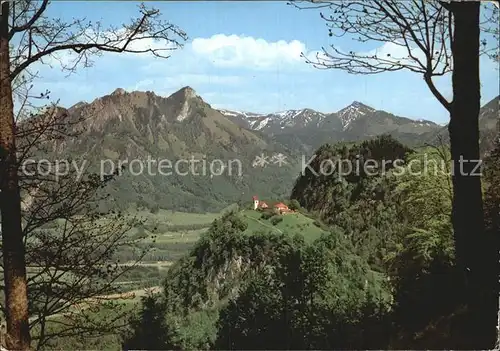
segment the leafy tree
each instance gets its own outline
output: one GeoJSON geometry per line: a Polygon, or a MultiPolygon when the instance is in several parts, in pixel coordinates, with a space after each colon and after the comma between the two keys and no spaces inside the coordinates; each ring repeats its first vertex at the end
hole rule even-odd
{"type": "Polygon", "coordinates": [[[301,208],[300,203],[295,199],[291,199],[288,205],[289,209],[295,211],[300,209],[301,208]]]}
{"type": "Polygon", "coordinates": [[[428,147],[410,156],[405,167],[401,169],[399,173],[394,172],[394,178],[396,182],[395,195],[400,199],[399,208],[406,218],[406,228],[428,231],[441,236],[446,242],[443,247],[453,247],[452,236],[451,211],[453,194],[450,171],[450,161],[451,157],[448,146],[442,145],[438,147],[428,147]]]}
{"type": "Polygon", "coordinates": [[[334,145],[324,145],[316,151],[314,160],[310,164],[311,169],[306,169],[306,173],[298,178],[292,191],[291,198],[299,201],[307,211],[317,214],[324,223],[341,227],[350,240],[357,254],[367,259],[374,269],[384,270],[383,258],[385,249],[390,246],[393,239],[399,237],[402,222],[397,218],[397,202],[391,198],[395,184],[387,175],[400,163],[404,164],[407,157],[412,151],[391,137],[386,135],[356,144],[346,145],[341,143],[334,145]],[[364,161],[369,159],[376,161],[379,167],[367,174],[363,166],[364,161]],[[331,172],[321,172],[322,164],[331,160],[338,166],[331,172]]]}
{"type": "Polygon", "coordinates": [[[417,0],[409,3],[395,0],[376,0],[368,2],[355,0],[322,2],[301,8],[330,8],[330,14],[320,14],[328,24],[330,36],[352,36],[355,41],[391,43],[403,54],[385,53],[381,55],[343,51],[333,46],[308,62],[320,68],[340,69],[355,74],[374,74],[393,71],[407,70],[420,74],[433,95],[450,114],[449,129],[452,161],[455,171],[452,178],[454,193],[452,211],[457,267],[466,282],[464,300],[470,309],[470,325],[462,332],[470,334],[470,343],[462,345],[469,348],[489,348],[494,344],[496,317],[492,312],[498,309],[497,300],[492,298],[490,293],[496,284],[497,277],[491,274],[488,267],[496,253],[496,248],[489,246],[484,226],[481,179],[473,173],[480,157],[478,120],[480,107],[479,55],[483,52],[490,53],[493,58],[498,59],[498,8],[490,3],[483,6],[485,21],[481,21],[480,11],[481,3],[476,1],[435,1],[417,0]],[[451,102],[446,99],[433,82],[433,78],[450,74],[452,82],[453,98],[451,102]],[[481,26],[489,37],[480,38],[481,26]],[[493,46],[489,46],[489,40],[493,38],[493,46]]]}
{"type": "MultiPolygon", "coordinates": [[[[117,317],[103,314],[103,318],[90,321],[90,309],[72,311],[72,306],[84,304],[100,296],[116,292],[115,281],[133,267],[120,265],[117,259],[122,251],[136,250],[137,254],[129,260],[141,259],[150,247],[137,248],[137,241],[127,235],[129,229],[141,223],[140,219],[115,211],[104,211],[100,205],[107,197],[106,191],[116,178],[116,174],[102,177],[86,169],[80,174],[70,167],[65,174],[59,174],[54,162],[41,171],[35,162],[44,156],[48,149],[70,138],[78,138],[79,132],[75,127],[81,120],[71,118],[53,106],[40,109],[30,105],[35,114],[25,116],[18,125],[17,132],[19,161],[21,165],[19,184],[24,199],[21,213],[22,217],[23,248],[27,267],[30,273],[27,281],[29,302],[29,328],[32,333],[32,348],[39,349],[54,343],[54,338],[91,337],[113,332],[122,326],[117,317]],[[71,320],[62,326],[53,315],[65,316],[71,312],[71,320]]],[[[59,158],[80,164],[80,160],[71,158],[64,154],[59,158]]],[[[98,303],[93,307],[97,310],[106,309],[106,303],[98,303]]],[[[122,309],[115,306],[116,314],[122,309]]]]}
{"type": "Polygon", "coordinates": [[[260,270],[256,277],[250,280],[240,295],[232,299],[220,313],[218,338],[214,346],[218,349],[305,349],[370,348],[384,347],[387,342],[387,333],[367,334],[369,328],[381,327],[387,321],[382,317],[385,312],[383,299],[377,302],[373,297],[381,293],[382,289],[379,284],[368,277],[366,268],[360,259],[349,253],[349,248],[342,243],[337,233],[333,233],[309,247],[303,240],[296,238],[286,246],[282,246],[272,260],[260,270]],[[373,319],[369,316],[379,316],[373,319]]]}
{"type": "Polygon", "coordinates": [[[171,340],[173,336],[173,332],[168,327],[166,317],[166,304],[157,296],[150,294],[141,298],[141,310],[138,315],[131,318],[130,323],[130,333],[124,334],[123,350],[141,349],[154,350],[168,350],[177,349],[171,340]]]}
{"type": "MultiPolygon", "coordinates": [[[[485,159],[484,175],[485,183],[485,223],[490,246],[496,248],[500,247],[499,241],[500,225],[500,134],[498,134],[494,148],[485,159]]],[[[496,257],[492,257],[489,267],[491,270],[491,274],[496,274],[500,271],[498,254],[496,257]]],[[[500,309],[499,309],[497,322],[498,332],[496,347],[500,347],[500,309]]],[[[500,289],[497,282],[495,289],[492,289],[491,294],[500,297],[500,289]]],[[[500,122],[497,122],[499,127],[500,127],[500,122]]]]}
{"type": "Polygon", "coordinates": [[[389,251],[386,257],[394,293],[395,304],[393,317],[399,342],[393,347],[414,348],[428,347],[437,348],[446,348],[457,342],[458,338],[441,331],[439,337],[425,330],[444,316],[449,316],[460,308],[460,293],[463,287],[457,280],[454,271],[454,257],[453,234],[451,221],[452,191],[449,163],[451,156],[448,148],[442,145],[423,149],[410,157],[407,165],[393,176],[397,185],[394,191],[394,198],[399,199],[400,220],[405,224],[401,229],[400,237],[389,251]]]}
{"type": "Polygon", "coordinates": [[[30,342],[25,250],[21,214],[21,196],[19,183],[16,132],[17,128],[13,108],[13,88],[28,85],[34,76],[29,69],[34,63],[51,58],[58,60],[60,52],[72,52],[75,58],[69,65],[61,64],[63,69],[71,71],[79,66],[90,66],[92,55],[102,52],[112,52],[149,53],[165,57],[164,52],[176,47],[185,37],[184,33],[174,26],[159,20],[159,11],[141,6],[140,16],[121,29],[115,28],[102,28],[99,24],[76,18],[69,22],[48,16],[49,0],[37,1],[5,2],[1,3],[0,21],[0,107],[0,154],[2,167],[0,176],[2,197],[0,210],[2,215],[2,246],[4,266],[7,330],[7,347],[11,349],[29,349],[30,342]],[[158,40],[164,45],[143,47],[135,45],[142,39],[158,40]]]}
{"type": "Polygon", "coordinates": [[[282,221],[283,221],[283,217],[280,215],[277,215],[273,216],[269,219],[272,224],[272,225],[276,225],[282,221]]]}

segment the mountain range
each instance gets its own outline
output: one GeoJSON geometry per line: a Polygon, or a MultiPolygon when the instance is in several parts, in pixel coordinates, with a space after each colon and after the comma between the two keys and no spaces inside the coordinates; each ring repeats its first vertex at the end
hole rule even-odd
{"type": "Polygon", "coordinates": [[[348,140],[358,140],[368,138],[385,133],[389,133],[411,144],[417,143],[423,139],[422,135],[438,130],[440,126],[429,120],[414,120],[389,113],[366,105],[355,100],[349,105],[339,111],[331,113],[323,113],[307,108],[299,110],[289,110],[275,113],[263,114],[224,110],[219,110],[222,114],[248,129],[262,132],[266,134],[276,136],[277,140],[290,147],[297,144],[302,145],[304,151],[312,151],[325,142],[348,140]]]}
{"type": "Polygon", "coordinates": [[[356,134],[371,134],[376,135],[384,132],[397,131],[407,132],[419,134],[429,131],[437,127],[436,123],[425,120],[414,120],[407,118],[396,116],[381,110],[377,110],[358,101],[354,101],[349,105],[337,112],[325,114],[308,108],[297,110],[290,110],[262,115],[237,111],[219,110],[223,115],[233,119],[243,126],[249,129],[263,131],[275,134],[296,131],[306,128],[311,130],[316,129],[326,130],[356,134]]]}
{"type": "MultiPolygon", "coordinates": [[[[102,205],[104,209],[133,203],[151,209],[158,207],[193,212],[214,211],[255,195],[272,200],[287,197],[301,169],[302,157],[309,157],[321,144],[366,139],[382,134],[390,134],[405,143],[415,146],[427,142],[443,131],[443,127],[429,120],[416,120],[391,114],[356,101],[334,113],[322,113],[309,108],[264,114],[216,109],[206,102],[190,87],[185,87],[166,98],[150,92],[116,90],[89,103],[81,102],[67,109],[60,108],[72,118],[81,120],[78,138],[68,138],[53,145],[51,152],[57,155],[88,160],[93,170],[100,171],[104,160],[109,164],[127,160],[130,166],[125,173],[109,186],[110,200],[102,205]],[[136,159],[144,161],[149,158],[157,161],[166,159],[172,162],[189,159],[204,160],[210,165],[217,163],[217,172],[202,171],[203,163],[199,162],[191,169],[184,167],[182,172],[173,172],[167,176],[158,173],[157,165],[154,173],[132,169],[131,160],[136,159]],[[231,169],[230,161],[235,161],[232,165],[239,169],[231,169]]],[[[485,106],[481,115],[482,135],[492,135],[498,112],[498,98],[485,106]]]]}

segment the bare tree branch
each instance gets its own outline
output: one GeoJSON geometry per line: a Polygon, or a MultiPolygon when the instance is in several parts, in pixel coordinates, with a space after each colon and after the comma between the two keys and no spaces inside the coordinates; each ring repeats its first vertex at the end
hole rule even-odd
{"type": "Polygon", "coordinates": [[[119,28],[112,26],[104,28],[100,22],[87,21],[83,18],[67,22],[57,18],[48,18],[45,14],[49,2],[45,0],[40,3],[33,1],[22,2],[14,6],[20,8],[17,15],[14,10],[10,27],[9,36],[16,44],[11,57],[11,80],[15,79],[21,72],[25,72],[33,63],[38,62],[49,64],[56,61],[64,71],[72,72],[79,66],[87,67],[93,64],[91,57],[102,54],[102,52],[143,54],[148,53],[158,57],[168,58],[167,52],[180,48],[187,35],[175,25],[160,19],[161,14],[158,10],[139,5],[140,15],[129,24],[119,28]],[[62,59],[56,55],[64,52],[67,59],[62,59]]]}
{"type": "MultiPolygon", "coordinates": [[[[347,52],[333,45],[328,49],[324,49],[313,58],[302,55],[309,64],[322,69],[341,69],[353,74],[374,74],[404,70],[421,74],[427,86],[443,107],[450,111],[451,105],[435,85],[432,78],[446,75],[452,71],[453,66],[451,48],[453,37],[452,29],[453,15],[446,9],[450,6],[444,1],[414,0],[410,1],[388,0],[377,0],[369,1],[361,0],[317,1],[297,1],[289,2],[298,9],[329,9],[328,14],[320,13],[321,18],[325,21],[331,37],[347,37],[362,43],[370,41],[383,43],[381,51],[376,50],[368,52],[347,52]]],[[[485,5],[483,9],[483,33],[498,39],[498,7],[485,5]]],[[[498,41],[489,47],[484,40],[482,52],[498,60],[498,41]]]]}
{"type": "MultiPolygon", "coordinates": [[[[116,281],[139,262],[147,252],[148,248],[140,249],[138,254],[128,258],[133,263],[123,266],[119,262],[118,257],[123,255],[122,251],[135,248],[140,241],[129,237],[129,230],[143,221],[139,218],[124,216],[120,211],[104,213],[98,211],[98,203],[106,198],[103,192],[113,176],[102,178],[87,169],[83,179],[78,179],[76,172],[72,171],[63,176],[57,174],[53,163],[42,169],[33,164],[23,167],[19,162],[20,186],[23,192],[23,204],[22,209],[26,264],[30,273],[27,280],[29,293],[30,329],[36,330],[33,339],[37,350],[58,336],[101,335],[118,327],[114,324],[100,324],[95,321],[91,322],[88,314],[71,315],[76,318],[66,319],[64,327],[59,326],[57,332],[47,326],[58,322],[52,316],[66,314],[80,304],[86,304],[93,298],[97,309],[102,303],[97,297],[118,292],[116,281]]],[[[41,109],[38,114],[20,121],[17,131],[21,160],[55,157],[55,161],[66,156],[55,145],[71,142],[77,139],[79,131],[78,125],[84,119],[76,118],[52,105],[41,109]]]]}
{"type": "MultiPolygon", "coordinates": [[[[71,318],[65,315],[71,307],[117,290],[115,281],[134,265],[121,266],[117,258],[126,255],[133,263],[141,259],[148,248],[129,236],[129,229],[142,221],[136,217],[128,218],[119,212],[102,213],[98,205],[106,198],[102,193],[114,176],[99,177],[88,168],[81,178],[74,170],[62,176],[56,173],[57,158],[72,160],[64,151],[66,145],[78,139],[84,117],[76,117],[54,104],[45,105],[41,108],[32,103],[36,98],[46,102],[49,97],[48,92],[35,97],[30,94],[30,84],[37,75],[35,63],[57,65],[70,74],[80,67],[92,66],[92,58],[105,53],[147,53],[167,59],[169,52],[181,47],[187,36],[180,28],[162,19],[159,10],[140,5],[138,16],[125,25],[104,27],[101,23],[78,18],[67,21],[60,18],[49,17],[47,10],[50,4],[48,0],[18,0],[3,5],[2,30],[2,62],[5,90],[1,101],[11,101],[10,87],[21,103],[16,117],[11,103],[5,107],[5,114],[12,123],[8,137],[15,142],[9,152],[14,156],[11,181],[16,189],[21,189],[22,199],[14,200],[20,207],[16,214],[20,216],[19,234],[14,242],[23,261],[20,266],[29,268],[29,276],[24,272],[20,278],[27,278],[29,301],[21,305],[30,314],[29,327],[35,332],[36,349],[46,345],[49,340],[57,336],[98,335],[110,331],[111,325],[91,322],[90,313],[81,313],[79,318],[73,313],[71,318]],[[54,157],[43,167],[30,161],[50,158],[54,157]],[[48,317],[62,313],[65,319],[53,320],[48,317]],[[55,330],[48,325],[58,323],[63,326],[55,330]]],[[[6,245],[1,248],[3,257],[10,257],[6,245]]],[[[28,337],[17,335],[13,338],[29,343],[28,337]]],[[[10,213],[2,210],[3,220],[10,213]]],[[[27,312],[23,321],[28,328],[27,312]]],[[[15,291],[7,285],[5,291],[15,291]]],[[[5,271],[10,272],[6,264],[5,271]]]]}
{"type": "MultiPolygon", "coordinates": [[[[42,15],[44,13],[49,2],[48,0],[43,0],[41,5],[39,9],[37,9],[35,13],[28,22],[22,25],[18,26],[13,26],[9,32],[9,40],[11,40],[14,35],[19,32],[22,32],[28,30],[42,15]]],[[[15,17],[15,13],[13,10],[13,22],[15,21],[16,15],[15,17]]]]}

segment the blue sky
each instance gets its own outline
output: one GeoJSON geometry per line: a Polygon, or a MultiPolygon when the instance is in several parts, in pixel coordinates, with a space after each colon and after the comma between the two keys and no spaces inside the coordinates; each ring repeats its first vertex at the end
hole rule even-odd
{"type": "MultiPolygon", "coordinates": [[[[106,54],[96,60],[91,68],[82,68],[67,78],[57,66],[40,68],[41,77],[35,87],[41,91],[50,89],[52,99],[59,99],[62,105],[69,106],[80,101],[91,101],[120,87],[128,91],[149,90],[165,97],[188,84],[213,107],[264,113],[309,107],[322,112],[334,112],[357,100],[373,107],[411,118],[425,118],[440,123],[448,122],[448,114],[430,93],[421,76],[410,72],[398,72],[375,75],[352,75],[338,70],[318,70],[307,64],[299,56],[301,51],[311,54],[331,44],[350,50],[370,51],[378,48],[374,43],[360,44],[347,38],[332,40],[318,11],[296,9],[282,1],[277,2],[267,1],[252,2],[242,1],[194,1],[190,2],[161,2],[147,3],[161,10],[163,18],[182,28],[189,37],[183,48],[172,52],[172,56],[166,60],[146,55],[126,55],[106,54]]],[[[67,18],[77,16],[114,25],[125,23],[138,13],[137,2],[65,2],[53,1],[47,14],[67,18]]],[[[481,64],[483,104],[499,94],[498,75],[493,62],[483,58],[481,64]]],[[[445,96],[451,97],[451,85],[446,78],[438,83],[445,96]]]]}

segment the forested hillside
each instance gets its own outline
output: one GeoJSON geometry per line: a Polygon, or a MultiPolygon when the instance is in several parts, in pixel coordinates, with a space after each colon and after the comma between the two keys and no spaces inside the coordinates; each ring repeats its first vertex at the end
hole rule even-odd
{"type": "MultiPolygon", "coordinates": [[[[356,144],[325,145],[318,149],[310,170],[298,178],[291,195],[302,207],[300,211],[317,219],[329,232],[311,243],[302,235],[292,237],[276,233],[244,235],[247,225],[238,214],[230,214],[216,221],[191,252],[171,269],[165,283],[165,292],[157,301],[166,311],[164,315],[168,332],[162,348],[259,349],[328,349],[443,348],[463,342],[460,335],[453,332],[467,315],[467,309],[459,303],[460,281],[453,275],[454,253],[450,213],[452,197],[448,150],[446,146],[410,149],[387,135],[356,144]],[[327,175],[315,176],[328,159],[348,159],[353,163],[361,159],[400,161],[384,169],[371,169],[372,173],[344,174],[337,168],[327,175]],[[194,334],[194,324],[204,332],[194,334]]],[[[486,162],[487,207],[499,209],[494,186],[498,179],[498,145],[486,162]]],[[[158,349],[157,345],[140,334],[156,322],[143,318],[126,345],[132,348],[140,345],[158,349]]],[[[486,219],[491,229],[498,224],[498,214],[487,211],[486,219]]]]}

